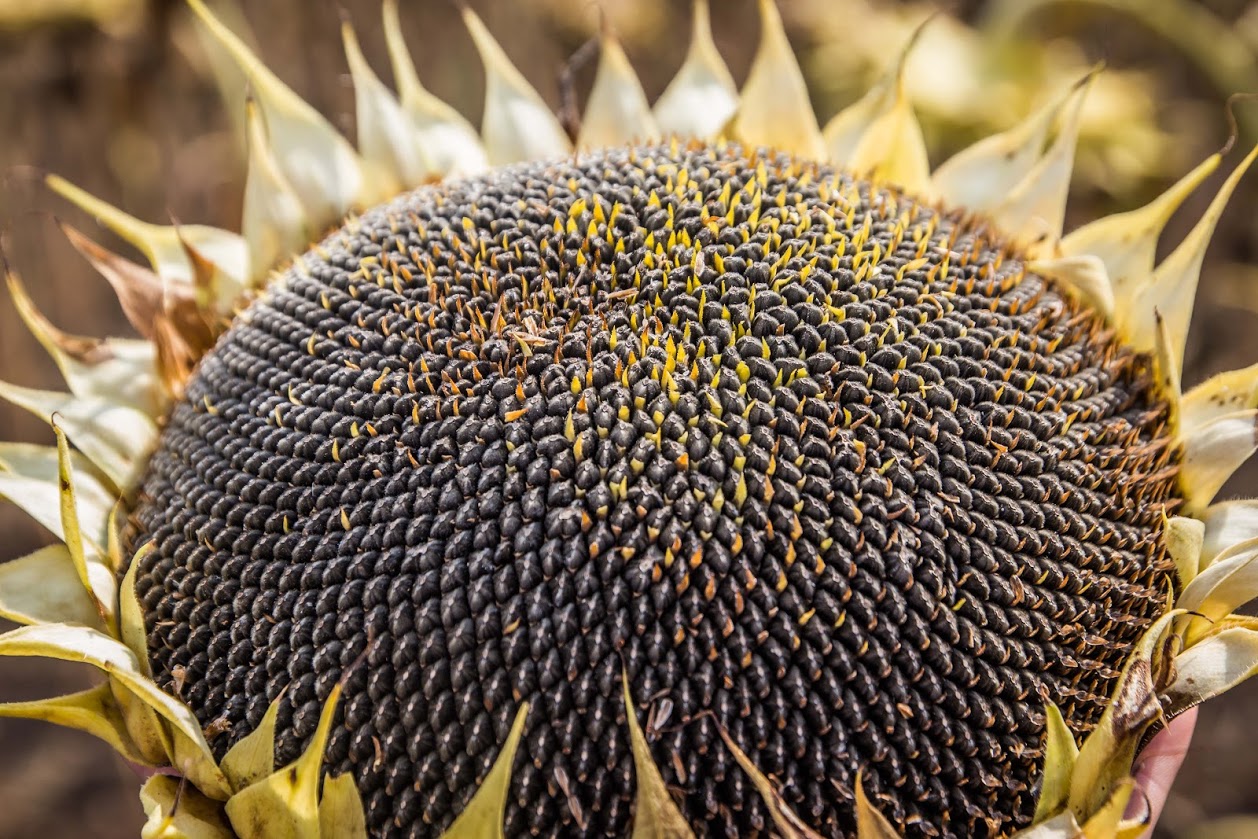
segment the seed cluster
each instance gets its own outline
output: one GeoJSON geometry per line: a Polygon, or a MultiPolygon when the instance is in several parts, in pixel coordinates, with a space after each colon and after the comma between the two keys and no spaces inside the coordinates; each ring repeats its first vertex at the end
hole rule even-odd
{"type": "Polygon", "coordinates": [[[507,835],[624,835],[633,815],[633,764],[621,690],[625,672],[664,779],[702,835],[754,836],[771,828],[767,808],[718,735],[723,726],[804,820],[825,836],[852,835],[856,771],[880,809],[909,836],[992,836],[1029,820],[1040,759],[1044,699],[1053,699],[1079,734],[1097,722],[1129,645],[1163,606],[1170,565],[1158,537],[1162,512],[1176,507],[1176,456],[1146,360],[1118,346],[1100,322],[1035,276],[980,222],[776,153],[677,144],[602,152],[424,188],[351,222],[303,257],[235,323],[204,362],[169,419],[132,520],[133,542],[154,541],[137,576],[156,679],[183,697],[212,732],[218,754],[254,728],[282,691],[277,760],[295,759],[313,732],[324,699],[353,663],[328,752],[328,771],[355,774],[374,836],[434,836],[453,821],[488,773],[521,702],[532,704],[509,796],[507,835]]]}

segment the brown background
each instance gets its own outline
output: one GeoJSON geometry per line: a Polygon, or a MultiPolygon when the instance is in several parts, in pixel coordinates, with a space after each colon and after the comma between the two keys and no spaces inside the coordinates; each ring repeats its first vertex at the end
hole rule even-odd
{"type": "MultiPolygon", "coordinates": [[[[38,173],[52,170],[145,219],[203,222],[233,228],[238,224],[243,166],[214,88],[201,68],[185,8],[162,0],[0,0],[0,222],[6,255],[44,312],[65,330],[87,334],[130,333],[107,285],[68,247],[53,223],[54,213],[125,253],[125,247],[39,185],[38,173]],[[83,8],[110,3],[130,11],[101,25],[76,19],[83,8]],[[17,25],[22,8],[68,10],[66,17],[17,25]]],[[[142,820],[131,772],[91,738],[34,723],[0,721],[0,839],[35,837],[136,837],[142,820]]],[[[268,61],[282,77],[352,137],[353,101],[338,35],[342,9],[355,23],[366,52],[384,79],[389,79],[375,0],[268,0],[246,4],[245,11],[268,61]]],[[[1076,36],[1090,58],[1107,58],[1113,66],[1147,68],[1167,106],[1158,117],[1186,138],[1183,159],[1191,162],[1218,146],[1227,134],[1221,95],[1200,65],[1169,49],[1156,34],[1115,14],[1072,8],[1036,17],[1030,34],[1076,36]]],[[[1171,800],[1159,835],[1173,837],[1203,819],[1227,813],[1258,812],[1258,684],[1252,684],[1209,706],[1171,800]]],[[[1243,301],[1258,303],[1258,277],[1239,274],[1229,263],[1258,263],[1255,257],[1256,174],[1241,188],[1212,248],[1186,366],[1186,385],[1220,369],[1258,362],[1258,317],[1243,301]]],[[[515,61],[551,103],[558,102],[557,78],[566,58],[597,25],[598,13],[586,0],[472,0],[515,61]]],[[[444,0],[403,1],[403,21],[421,75],[430,88],[468,115],[480,114],[481,71],[453,4],[444,0]]],[[[604,0],[651,97],[660,93],[685,51],[689,5],[681,0],[604,0]]],[[[56,380],[55,369],[20,325],[8,295],[0,293],[0,379],[43,387],[56,380]]],[[[0,668],[0,700],[28,699],[83,687],[87,676],[75,667],[6,660],[0,668]]],[[[743,79],[757,38],[754,0],[714,0],[717,40],[736,78],[743,79]]],[[[1167,184],[1160,176],[1125,185],[1117,195],[1082,186],[1071,203],[1072,221],[1141,203],[1167,184]]],[[[48,536],[11,507],[0,505],[0,561],[43,545],[48,536]]],[[[780,0],[796,46],[807,49],[817,40],[819,14],[843,12],[821,0],[780,0]]],[[[0,439],[50,442],[50,434],[40,421],[0,404],[0,439]]],[[[1209,195],[1196,197],[1172,224],[1172,242],[1196,219],[1209,195]]],[[[1258,470],[1246,468],[1224,494],[1258,492],[1258,470]]],[[[1241,0],[1214,0],[1207,4],[1229,22],[1247,11],[1241,0]]],[[[952,3],[951,11],[969,21],[978,20],[983,1],[952,3]]],[[[814,88],[833,89],[824,68],[812,65],[814,88]]],[[[841,105],[820,95],[817,104],[824,118],[841,105]]],[[[935,163],[951,151],[945,138],[931,150],[935,163]]],[[[589,67],[577,73],[579,91],[589,88],[589,67]]]]}

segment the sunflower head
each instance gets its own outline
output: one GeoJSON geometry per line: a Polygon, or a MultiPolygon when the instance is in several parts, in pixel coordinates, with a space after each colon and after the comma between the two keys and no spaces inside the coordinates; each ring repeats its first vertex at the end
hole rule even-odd
{"type": "Polygon", "coordinates": [[[0,567],[0,615],[26,625],[0,637],[0,652],[88,662],[107,676],[99,686],[71,696],[0,706],[0,715],[44,718],[101,736],[133,763],[160,769],[142,788],[149,837],[609,835],[968,836],[1132,837],[1144,826],[1123,820],[1137,748],[1164,721],[1248,677],[1258,626],[1233,612],[1252,596],[1257,523],[1252,502],[1211,503],[1225,480],[1255,449],[1256,370],[1228,372],[1183,393],[1178,375],[1203,253],[1224,205],[1258,149],[1239,163],[1198,225],[1161,264],[1153,256],[1165,221],[1222,159],[1214,154],[1153,204],[1062,234],[1066,195],[1089,74],[1023,122],[931,169],[898,62],[879,84],[821,128],[772,1],[761,2],[762,40],[748,79],[738,91],[712,43],[705,2],[696,2],[691,51],[673,83],[652,106],[612,34],[603,33],[597,76],[579,129],[570,137],[471,10],[462,13],[486,68],[486,108],[480,132],[419,85],[391,1],[383,18],[398,95],[378,81],[347,24],[343,33],[357,97],[357,149],[272,74],[199,0],[189,0],[217,57],[249,82],[244,232],[144,224],[54,176],[48,185],[139,247],[151,265],[137,266],[67,228],[69,239],[109,280],[143,339],[93,343],[62,333],[38,314],[15,275],[8,282],[25,321],[63,370],[69,394],[0,385],[0,395],[51,420],[56,448],[0,445],[0,490],[62,541],[0,567]]]}

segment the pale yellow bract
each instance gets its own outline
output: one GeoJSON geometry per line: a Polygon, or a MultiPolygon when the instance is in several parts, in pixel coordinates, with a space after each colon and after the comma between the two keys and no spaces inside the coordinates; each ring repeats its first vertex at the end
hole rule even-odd
{"type": "MultiPolygon", "coordinates": [[[[151,262],[147,269],[114,255],[67,228],[71,242],[108,278],[144,340],[80,338],[58,330],[35,310],[16,276],[7,278],[23,320],[61,368],[68,394],[0,383],[0,396],[50,421],[57,436],[55,448],[0,442],[0,493],[54,533],[62,542],[0,566],[0,615],[24,625],[0,637],[0,656],[37,656],[89,663],[108,677],[100,686],[70,696],[0,706],[0,716],[42,719],[97,735],[134,764],[168,768],[144,784],[145,839],[351,839],[367,835],[361,800],[350,776],[319,778],[340,688],[331,693],[309,748],[295,763],[274,771],[275,704],[257,729],[216,762],[199,721],[182,701],[159,688],[148,670],[144,625],[132,580],[117,532],[122,509],[158,439],[159,420],[218,331],[286,263],[301,271],[301,254],[317,233],[410,187],[510,163],[561,156],[574,151],[565,130],[473,12],[463,13],[486,70],[485,111],[480,132],[421,86],[401,37],[396,0],[385,0],[384,23],[397,96],[376,78],[347,23],[343,34],[357,98],[358,149],[281,81],[198,0],[190,0],[223,78],[246,78],[248,162],[242,234],[201,226],[168,227],[144,223],[53,176],[47,184],[137,247],[151,262]]],[[[1258,447],[1258,366],[1222,374],[1181,395],[1179,370],[1203,256],[1223,208],[1258,148],[1239,163],[1197,225],[1165,261],[1154,265],[1157,241],[1172,212],[1222,161],[1214,154],[1148,207],[1097,220],[1064,236],[1062,227],[1081,111],[1092,74],[1009,131],[984,139],[931,171],[919,126],[904,92],[901,60],[885,79],[822,128],[772,0],[761,0],[762,38],[749,78],[739,92],[711,39],[706,0],[696,0],[691,49],[674,81],[652,108],[615,37],[603,32],[599,69],[576,143],[578,149],[661,139],[733,140],[834,163],[879,182],[989,217],[1032,258],[1028,268],[1057,282],[1111,322],[1123,342],[1154,357],[1182,452],[1181,487],[1189,516],[1166,519],[1162,537],[1179,573],[1179,594],[1133,649],[1100,724],[1078,744],[1054,705],[1046,708],[1045,762],[1038,809],[1021,839],[1135,839],[1146,826],[1124,819],[1136,749],[1150,728],[1258,673],[1258,620],[1235,612],[1258,594],[1258,500],[1211,503],[1225,480],[1258,447]]],[[[693,837],[655,766],[627,686],[624,697],[638,785],[634,837],[693,837]]],[[[508,786],[529,706],[523,705],[491,771],[446,838],[501,836],[508,786]]],[[[726,745],[765,800],[778,832],[789,837],[815,836],[731,738],[726,745]]],[[[856,802],[859,839],[893,839],[897,834],[857,782],[856,802]]]]}

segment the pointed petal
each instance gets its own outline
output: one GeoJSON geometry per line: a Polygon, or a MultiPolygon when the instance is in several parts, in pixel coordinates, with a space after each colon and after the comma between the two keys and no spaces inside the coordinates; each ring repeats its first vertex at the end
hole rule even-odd
{"type": "Polygon", "coordinates": [[[364,807],[353,774],[346,773],[325,779],[319,808],[320,839],[368,839],[364,807]]]}
{"type": "Polygon", "coordinates": [[[1006,198],[998,203],[992,213],[1001,229],[1026,244],[1034,257],[1050,254],[1061,237],[1083,105],[1095,74],[1091,74],[1071,95],[1070,100],[1063,108],[1063,120],[1058,135],[1045,154],[1022,180],[1011,189],[1006,198]]]}
{"type": "Polygon", "coordinates": [[[1214,376],[1189,391],[1181,402],[1180,418],[1181,426],[1187,429],[1198,428],[1226,414],[1252,408],[1258,408],[1258,364],[1246,368],[1224,372],[1214,376]]]}
{"type": "Polygon", "coordinates": [[[1112,316],[1115,304],[1113,290],[1104,264],[1098,257],[1091,255],[1081,255],[1029,261],[1026,266],[1028,270],[1048,279],[1059,283],[1080,299],[1082,303],[1107,319],[1112,316]]]}
{"type": "Polygon", "coordinates": [[[283,693],[270,704],[259,726],[252,732],[233,746],[226,754],[220,764],[224,773],[232,783],[235,789],[240,790],[260,781],[275,771],[274,747],[275,743],[275,729],[283,693]]]}
{"type": "Polygon", "coordinates": [[[849,166],[873,125],[902,106],[900,101],[905,99],[903,78],[908,57],[925,27],[925,22],[906,41],[897,59],[883,76],[858,100],[845,108],[829,120],[823,132],[823,141],[828,160],[842,166],[849,166]]]}
{"type": "Polygon", "coordinates": [[[244,277],[246,254],[243,240],[237,235],[226,230],[200,225],[163,226],[140,221],[56,175],[48,175],[45,181],[50,188],[88,213],[144,254],[157,274],[169,282],[192,284],[193,269],[187,258],[182,241],[187,241],[230,276],[244,277]]]}
{"type": "Polygon", "coordinates": [[[1045,821],[1063,809],[1068,802],[1071,777],[1079,751],[1077,744],[1058,707],[1050,701],[1046,707],[1044,748],[1045,752],[1043,774],[1033,824],[1045,821]]]}
{"type": "Polygon", "coordinates": [[[1196,614],[1186,639],[1191,643],[1209,630],[1209,623],[1222,619],[1241,606],[1258,597],[1258,540],[1252,539],[1232,546],[1222,553],[1185,588],[1176,603],[1177,608],[1189,610],[1196,614]]]}
{"type": "MultiPolygon", "coordinates": [[[[5,497],[64,542],[66,535],[62,526],[57,449],[52,447],[0,442],[0,497],[5,497]]],[[[106,544],[109,515],[116,500],[114,493],[106,487],[103,481],[96,478],[94,469],[84,457],[75,451],[70,454],[76,482],[76,496],[80,526],[95,545],[106,544]]]]}
{"type": "Polygon", "coordinates": [[[896,96],[891,110],[877,118],[863,135],[848,164],[853,171],[866,173],[876,182],[889,183],[909,193],[925,194],[929,187],[929,165],[923,135],[909,99],[901,90],[896,96]]]}
{"type": "Polygon", "coordinates": [[[982,213],[992,211],[1020,181],[1025,179],[1041,156],[1050,130],[1075,88],[1052,101],[1012,128],[980,140],[958,153],[938,167],[932,176],[931,193],[948,205],[982,213]]]}
{"type": "Polygon", "coordinates": [[[1144,350],[1151,346],[1152,312],[1154,308],[1162,312],[1167,322],[1172,350],[1181,360],[1195,301],[1198,282],[1206,251],[1216,225],[1239,181],[1258,155],[1256,145],[1230,175],[1201,219],[1180,245],[1155,270],[1151,278],[1132,294],[1140,303],[1127,309],[1128,318],[1119,324],[1127,340],[1138,350],[1144,350]]]}
{"type": "Polygon", "coordinates": [[[660,129],[665,135],[711,139],[719,135],[738,109],[738,89],[712,38],[708,0],[693,0],[693,26],[689,50],[684,64],[654,105],[654,115],[660,129]]]}
{"type": "Polygon", "coordinates": [[[1120,787],[1130,772],[1138,745],[1147,727],[1161,716],[1155,672],[1163,669],[1168,626],[1184,612],[1175,608],[1150,625],[1131,651],[1110,701],[1097,725],[1083,742],[1072,774],[1068,805],[1077,818],[1085,821],[1102,809],[1120,787]]]}
{"type": "Polygon", "coordinates": [[[1258,411],[1251,409],[1231,413],[1192,429],[1182,428],[1184,453],[1179,479],[1186,495],[1189,512],[1204,510],[1228,479],[1258,448],[1258,411]]]}
{"type": "Polygon", "coordinates": [[[357,153],[326,119],[274,75],[246,45],[211,13],[202,0],[187,0],[205,28],[233,57],[246,75],[265,118],[278,163],[301,200],[310,218],[318,225],[331,224],[355,206],[374,204],[388,195],[390,185],[365,169],[357,153]]]}
{"type": "Polygon", "coordinates": [[[602,35],[599,65],[584,115],[577,144],[578,148],[598,148],[627,144],[633,142],[649,142],[659,139],[659,130],[640,82],[621,45],[609,31],[602,35]]]}
{"type": "Polygon", "coordinates": [[[651,754],[649,745],[637,719],[628,682],[627,676],[624,680],[624,696],[634,762],[634,772],[637,788],[634,812],[632,839],[694,839],[694,834],[669,793],[651,754]]]}
{"type": "Polygon", "coordinates": [[[1139,291],[1153,271],[1157,243],[1166,223],[1183,202],[1219,165],[1222,156],[1216,154],[1211,156],[1155,200],[1140,209],[1101,218],[1073,231],[1061,240],[1061,252],[1067,256],[1094,254],[1105,263],[1117,300],[1122,310],[1139,304],[1139,291]]]}
{"type": "Polygon", "coordinates": [[[1186,587],[1196,578],[1201,568],[1202,550],[1206,527],[1205,523],[1197,519],[1181,516],[1175,516],[1165,520],[1163,537],[1168,553],[1176,565],[1177,575],[1181,588],[1186,587]]]}
{"type": "MultiPolygon", "coordinates": [[[[155,711],[145,700],[116,680],[110,680],[111,693],[119,705],[130,737],[140,751],[156,763],[179,766],[204,760],[196,753],[196,744],[189,742],[186,737],[175,736],[155,711]],[[172,760],[173,755],[181,757],[191,755],[186,759],[172,760]]],[[[135,577],[145,555],[153,549],[152,542],[147,542],[136,551],[118,589],[118,639],[133,655],[138,676],[151,682],[152,675],[148,659],[146,632],[142,610],[135,589],[135,577]]]]}
{"type": "Polygon", "coordinates": [[[1127,778],[1118,783],[1110,796],[1104,803],[1082,826],[1082,839],[1119,839],[1120,827],[1128,803],[1135,788],[1133,779],[1127,778]]]}
{"type": "Polygon", "coordinates": [[[96,397],[130,407],[155,417],[163,411],[165,400],[158,383],[155,348],[148,342],[117,339],[96,339],[70,335],[58,329],[39,313],[16,274],[8,274],[7,281],[14,304],[25,324],[57,365],[72,393],[81,398],[96,397]]]}
{"type": "Polygon", "coordinates": [[[1215,504],[1207,508],[1202,517],[1205,530],[1201,559],[1201,569],[1207,568],[1226,550],[1239,543],[1258,537],[1258,499],[1245,499],[1215,504]]]}
{"type": "Polygon", "coordinates": [[[779,13],[773,0],[760,0],[761,37],[757,53],[748,77],[741,92],[739,108],[732,125],[732,133],[735,138],[750,145],[771,147],[809,159],[819,161],[824,159],[825,147],[804,79],[787,36],[779,13]]]}
{"type": "Polygon", "coordinates": [[[489,165],[486,152],[479,136],[469,122],[453,108],[430,93],[422,86],[402,36],[396,0],[384,0],[384,30],[394,76],[403,107],[411,119],[416,138],[435,176],[474,174],[487,169],[489,165]]]}
{"type": "Polygon", "coordinates": [[[462,15],[483,62],[486,78],[486,87],[482,134],[489,162],[494,166],[562,156],[571,150],[571,145],[559,121],[535,90],[515,67],[479,17],[465,6],[462,15]]]}
{"type": "Polygon", "coordinates": [[[246,119],[248,138],[248,170],[244,192],[242,231],[248,246],[250,268],[247,283],[255,288],[262,285],[271,271],[291,257],[304,251],[314,238],[314,231],[301,201],[276,161],[258,105],[251,99],[246,105],[246,119]]]}
{"type": "Polygon", "coordinates": [[[855,804],[857,826],[857,839],[901,839],[898,832],[867,797],[863,785],[863,780],[859,772],[856,779],[855,804]]]}
{"type": "Polygon", "coordinates": [[[896,65],[886,93],[882,98],[881,108],[868,123],[848,157],[835,161],[858,173],[867,173],[875,181],[891,183],[911,193],[926,194],[930,183],[930,170],[924,138],[912,105],[906,93],[903,77],[904,67],[921,31],[921,26],[906,44],[896,65]]]}
{"type": "Polygon", "coordinates": [[[196,718],[188,707],[174,697],[164,692],[141,672],[134,654],[120,642],[91,628],[65,625],[23,626],[0,636],[0,656],[36,656],[90,664],[102,670],[169,722],[174,730],[198,746],[201,751],[200,759],[176,765],[204,794],[225,800],[229,792],[228,784],[215,764],[196,718]]]}
{"type": "Polygon", "coordinates": [[[21,624],[72,623],[103,630],[103,623],[95,605],[83,587],[73,561],[65,546],[59,544],[46,547],[26,556],[0,563],[0,617],[21,624]]]}
{"type": "Polygon", "coordinates": [[[336,709],[343,687],[339,682],[332,690],[324,705],[316,731],[303,754],[293,763],[245,788],[229,799],[226,805],[226,812],[233,827],[242,839],[319,839],[318,789],[322,764],[336,709]]]}
{"type": "Polygon", "coordinates": [[[1168,701],[1168,713],[1175,714],[1222,694],[1258,673],[1258,630],[1242,627],[1230,627],[1213,634],[1182,652],[1176,658],[1176,676],[1174,681],[1165,691],[1168,701]]]}
{"type": "Polygon", "coordinates": [[[441,835],[441,839],[503,839],[503,824],[513,766],[525,725],[529,709],[529,703],[523,703],[518,711],[507,739],[490,771],[470,801],[449,829],[441,835]]]}
{"type": "Polygon", "coordinates": [[[91,397],[82,399],[69,394],[25,388],[0,381],[0,397],[48,422],[56,415],[60,423],[80,450],[104,473],[115,486],[124,491],[132,486],[147,463],[148,455],[157,440],[157,425],[145,414],[132,408],[91,397]]]}
{"type": "Polygon", "coordinates": [[[890,80],[885,79],[871,87],[860,99],[848,106],[829,120],[823,132],[823,140],[828,161],[844,166],[853,156],[868,128],[886,109],[893,96],[894,77],[890,80]]]}
{"type": "Polygon", "coordinates": [[[808,827],[799,816],[791,810],[768,777],[762,773],[722,727],[718,725],[717,730],[738,764],[748,776],[768,808],[775,827],[784,839],[821,839],[820,835],[808,827]]]}
{"type": "Polygon", "coordinates": [[[148,818],[141,832],[141,839],[236,839],[222,818],[221,805],[206,797],[179,779],[163,775],[154,775],[146,781],[140,792],[141,803],[148,818]]]}
{"type": "Polygon", "coordinates": [[[419,186],[433,168],[424,157],[421,145],[412,129],[411,121],[393,94],[378,78],[363,55],[352,27],[347,20],[342,26],[344,46],[355,90],[359,151],[368,163],[386,173],[392,180],[405,187],[419,186]]]}
{"type": "Polygon", "coordinates": [[[1155,338],[1154,353],[1156,381],[1162,392],[1169,402],[1171,409],[1172,422],[1182,429],[1182,420],[1180,414],[1182,399],[1182,390],[1180,361],[1171,348],[1166,323],[1160,312],[1155,312],[1155,338]]]}
{"type": "Polygon", "coordinates": [[[138,663],[141,674],[147,678],[152,676],[147,653],[147,637],[142,608],[135,587],[135,576],[145,556],[154,549],[151,541],[141,546],[135,553],[119,587],[119,637],[123,644],[132,651],[138,663]]]}
{"type": "Polygon", "coordinates": [[[68,441],[63,431],[54,420],[53,429],[57,439],[59,495],[59,502],[64,542],[84,588],[91,597],[107,629],[112,631],[117,607],[117,594],[113,572],[105,560],[100,541],[86,542],[81,529],[75,487],[76,480],[68,441]]]}
{"type": "Polygon", "coordinates": [[[106,682],[85,691],[43,700],[0,704],[0,718],[17,718],[41,720],[63,727],[85,732],[101,739],[127,760],[140,764],[148,763],[131,741],[121,713],[106,682]]]}

